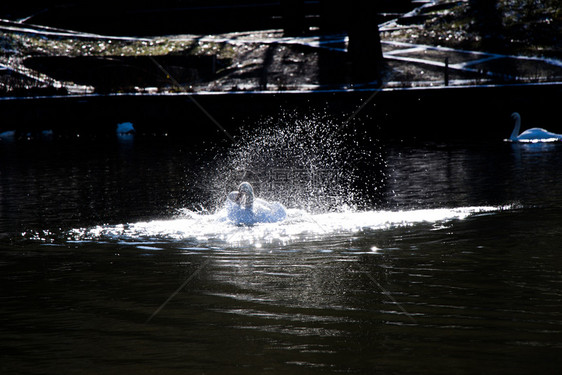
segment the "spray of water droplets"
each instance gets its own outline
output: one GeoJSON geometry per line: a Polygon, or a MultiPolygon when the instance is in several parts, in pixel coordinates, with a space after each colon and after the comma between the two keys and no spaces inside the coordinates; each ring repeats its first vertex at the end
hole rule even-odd
{"type": "Polygon", "coordinates": [[[236,189],[240,182],[247,181],[253,185],[257,196],[265,199],[278,201],[291,208],[300,208],[312,213],[342,210],[359,207],[365,202],[364,187],[370,183],[369,173],[380,173],[381,156],[376,147],[363,130],[356,124],[346,124],[332,119],[327,115],[286,113],[279,116],[269,118],[242,130],[233,145],[208,168],[217,171],[213,176],[206,176],[205,184],[212,189],[212,204],[216,207],[220,206],[228,192],[236,189]]]}

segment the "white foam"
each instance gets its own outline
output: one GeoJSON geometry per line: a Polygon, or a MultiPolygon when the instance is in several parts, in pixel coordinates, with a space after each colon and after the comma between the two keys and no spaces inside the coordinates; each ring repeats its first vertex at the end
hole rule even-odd
{"type": "Polygon", "coordinates": [[[471,215],[501,210],[503,207],[484,206],[448,208],[394,211],[357,211],[335,212],[312,215],[302,210],[292,209],[288,210],[288,219],[279,223],[265,223],[252,226],[236,226],[224,219],[223,212],[208,214],[192,212],[166,220],[157,220],[127,224],[98,226],[91,228],[74,229],[68,232],[67,241],[114,241],[125,244],[148,246],[155,250],[159,243],[172,242],[188,243],[194,248],[200,249],[213,245],[233,246],[242,245],[250,245],[258,248],[266,244],[286,245],[291,243],[312,241],[330,236],[351,234],[364,230],[388,230],[393,228],[417,225],[421,223],[439,223],[464,219],[471,215]]]}

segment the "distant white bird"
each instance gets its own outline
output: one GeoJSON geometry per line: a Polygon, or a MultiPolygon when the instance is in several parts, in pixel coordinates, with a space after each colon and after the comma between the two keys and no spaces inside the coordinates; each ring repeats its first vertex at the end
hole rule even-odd
{"type": "Polygon", "coordinates": [[[521,124],[521,116],[516,112],[511,115],[515,122],[515,125],[512,133],[508,141],[515,142],[528,142],[532,143],[545,142],[549,142],[562,141],[562,134],[553,133],[541,128],[533,128],[526,130],[519,135],[521,124]]]}
{"type": "Polygon", "coordinates": [[[0,133],[0,141],[13,141],[15,138],[16,132],[15,130],[11,130],[9,131],[5,131],[0,133]]]}
{"type": "Polygon", "coordinates": [[[238,225],[252,225],[258,223],[269,223],[278,222],[284,220],[287,216],[285,207],[280,202],[271,202],[255,197],[252,186],[247,182],[242,182],[239,186],[238,190],[228,194],[227,205],[227,218],[232,222],[238,225]]]}
{"type": "Polygon", "coordinates": [[[116,134],[121,135],[128,135],[135,134],[136,131],[133,124],[130,122],[125,122],[117,124],[116,134]]]}

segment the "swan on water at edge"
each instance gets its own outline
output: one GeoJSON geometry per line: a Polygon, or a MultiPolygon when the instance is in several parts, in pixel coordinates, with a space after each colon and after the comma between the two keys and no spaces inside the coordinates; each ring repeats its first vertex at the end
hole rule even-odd
{"type": "Polygon", "coordinates": [[[553,133],[541,128],[533,128],[526,130],[519,135],[521,124],[521,117],[518,112],[514,112],[511,116],[515,121],[515,125],[512,133],[510,137],[507,141],[516,142],[549,142],[562,141],[562,134],[553,133]]]}
{"type": "Polygon", "coordinates": [[[285,207],[280,202],[271,202],[255,197],[251,184],[247,182],[242,182],[239,186],[237,191],[230,192],[227,197],[227,218],[232,222],[238,225],[252,225],[258,223],[272,223],[284,220],[287,216],[285,207]]]}

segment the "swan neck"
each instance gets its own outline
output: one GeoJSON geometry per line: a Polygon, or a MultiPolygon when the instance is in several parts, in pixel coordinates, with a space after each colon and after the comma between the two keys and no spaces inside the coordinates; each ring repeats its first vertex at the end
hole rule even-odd
{"type": "Polygon", "coordinates": [[[254,198],[253,194],[251,192],[245,194],[245,200],[244,205],[245,209],[251,209],[253,208],[254,198]]]}
{"type": "Polygon", "coordinates": [[[517,139],[520,132],[521,123],[521,119],[519,115],[513,117],[515,117],[515,123],[513,131],[510,137],[511,140],[513,140],[517,139]]]}

